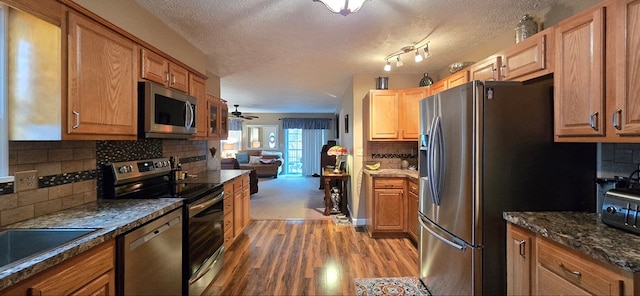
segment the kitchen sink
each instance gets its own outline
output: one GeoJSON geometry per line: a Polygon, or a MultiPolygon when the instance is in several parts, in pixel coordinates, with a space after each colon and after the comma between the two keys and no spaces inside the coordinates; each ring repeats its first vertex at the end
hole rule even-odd
{"type": "Polygon", "coordinates": [[[95,231],[97,229],[85,229],[87,228],[75,229],[65,228],[63,229],[9,229],[0,231],[0,268],[25,258],[50,250],[95,231]]]}

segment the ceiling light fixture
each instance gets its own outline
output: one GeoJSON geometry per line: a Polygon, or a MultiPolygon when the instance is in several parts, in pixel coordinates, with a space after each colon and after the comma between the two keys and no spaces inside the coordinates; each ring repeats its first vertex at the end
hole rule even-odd
{"type": "Polygon", "coordinates": [[[349,14],[357,12],[363,5],[367,0],[313,0],[313,2],[319,2],[324,4],[331,12],[345,16],[349,15],[349,14]]]}
{"type": "Polygon", "coordinates": [[[400,50],[390,54],[385,58],[386,64],[384,68],[385,71],[390,71],[391,66],[390,65],[389,60],[396,58],[396,66],[399,67],[403,66],[403,63],[401,59],[401,55],[412,52],[416,53],[415,54],[414,61],[417,63],[422,61],[423,59],[431,56],[429,48],[429,41],[427,41],[423,40],[412,45],[404,46],[400,50]],[[423,49],[423,54],[420,53],[420,49],[423,49]]]}
{"type": "Polygon", "coordinates": [[[420,54],[419,49],[416,49],[415,54],[415,62],[421,62],[423,59],[422,55],[420,54]]]}

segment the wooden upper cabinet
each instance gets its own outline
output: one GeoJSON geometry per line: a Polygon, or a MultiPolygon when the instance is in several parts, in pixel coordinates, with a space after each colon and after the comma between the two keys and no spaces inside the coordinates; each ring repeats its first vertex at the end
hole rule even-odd
{"type": "Polygon", "coordinates": [[[431,85],[429,87],[431,95],[433,95],[448,89],[448,81],[447,79],[443,79],[436,82],[435,82],[431,85]]]}
{"type": "Polygon", "coordinates": [[[552,47],[554,28],[548,28],[506,49],[502,53],[500,72],[501,80],[522,81],[548,74],[553,72],[553,55],[554,51],[552,47]]]}
{"type": "Polygon", "coordinates": [[[368,118],[369,140],[385,139],[390,140],[398,139],[399,135],[398,105],[400,93],[396,90],[371,90],[365,103],[368,108],[368,118]]]}
{"type": "Polygon", "coordinates": [[[616,102],[614,110],[609,110],[608,114],[612,116],[612,120],[616,134],[621,135],[640,135],[640,84],[639,80],[640,72],[640,21],[640,1],[624,0],[626,1],[619,1],[618,13],[615,19],[616,41],[615,47],[617,60],[616,67],[616,102]]]}
{"type": "Polygon", "coordinates": [[[401,92],[399,107],[399,116],[398,116],[401,132],[399,136],[401,140],[418,140],[420,133],[420,101],[427,96],[427,88],[422,87],[418,88],[406,89],[401,92]]]}
{"type": "Polygon", "coordinates": [[[206,111],[207,113],[207,117],[206,121],[207,121],[206,127],[207,137],[211,139],[220,139],[220,100],[212,96],[208,96],[206,102],[207,100],[207,107],[206,111]]]}
{"type": "Polygon", "coordinates": [[[228,136],[229,125],[228,106],[225,100],[220,105],[220,139],[223,140],[227,140],[228,136]]]}
{"type": "Polygon", "coordinates": [[[495,81],[500,80],[499,70],[501,65],[501,56],[492,56],[482,61],[476,63],[469,68],[469,72],[470,80],[491,81],[495,81]]]}
{"type": "Polygon", "coordinates": [[[206,89],[205,80],[198,76],[193,74],[189,74],[189,95],[196,97],[197,101],[196,120],[196,127],[197,129],[196,138],[202,138],[207,137],[207,129],[208,125],[207,118],[207,108],[206,89]]]}
{"type": "Polygon", "coordinates": [[[137,45],[130,40],[99,24],[69,11],[68,16],[68,47],[67,51],[68,63],[68,76],[67,87],[68,95],[66,107],[63,113],[66,118],[66,132],[62,139],[135,139],[137,134],[137,88],[138,72],[137,45]]]}
{"type": "Polygon", "coordinates": [[[186,93],[189,91],[189,73],[187,69],[172,62],[166,59],[160,55],[148,49],[143,48],[140,50],[141,60],[141,78],[159,83],[171,88],[182,91],[186,93]]]}
{"type": "Polygon", "coordinates": [[[447,78],[448,82],[447,85],[448,85],[447,89],[450,88],[461,85],[469,81],[469,70],[465,69],[451,75],[447,78]]]}
{"type": "Polygon", "coordinates": [[[555,64],[554,85],[555,133],[556,137],[571,136],[603,136],[605,129],[604,125],[605,119],[605,98],[603,90],[604,79],[603,62],[604,58],[605,36],[604,28],[605,20],[605,7],[599,6],[596,8],[587,10],[559,23],[556,27],[555,34],[555,64]]]}

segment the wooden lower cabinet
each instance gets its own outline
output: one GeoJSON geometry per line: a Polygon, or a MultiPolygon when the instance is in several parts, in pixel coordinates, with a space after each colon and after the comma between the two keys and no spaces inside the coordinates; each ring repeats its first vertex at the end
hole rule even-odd
{"type": "Polygon", "coordinates": [[[367,206],[366,217],[367,230],[372,237],[406,236],[406,231],[405,220],[407,208],[405,193],[405,178],[372,177],[368,176],[367,187],[367,198],[366,202],[367,206]]]}
{"type": "Polygon", "coordinates": [[[115,244],[114,240],[110,240],[92,249],[65,261],[42,272],[18,284],[0,292],[1,295],[115,295],[115,244]]]}
{"type": "Polygon", "coordinates": [[[407,196],[407,231],[410,237],[417,243],[419,227],[418,224],[419,196],[419,185],[413,181],[408,181],[407,196]]]}
{"type": "Polygon", "coordinates": [[[241,234],[250,221],[250,194],[249,175],[245,174],[236,179],[224,184],[224,239],[224,245],[227,250],[236,238],[241,234]]]}
{"type": "Polygon", "coordinates": [[[543,237],[537,236],[532,232],[508,222],[507,227],[507,286],[509,295],[634,295],[638,293],[634,288],[634,275],[603,262],[597,261],[583,254],[543,237]]]}

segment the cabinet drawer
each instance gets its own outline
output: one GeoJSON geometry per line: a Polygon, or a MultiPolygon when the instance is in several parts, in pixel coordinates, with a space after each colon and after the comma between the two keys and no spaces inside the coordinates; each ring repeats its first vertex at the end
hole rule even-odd
{"type": "Polygon", "coordinates": [[[416,195],[419,195],[419,185],[416,183],[412,181],[411,180],[408,184],[408,190],[411,194],[412,193],[416,195]]]}
{"type": "Polygon", "coordinates": [[[404,188],[404,179],[402,178],[375,178],[374,181],[374,187],[377,188],[404,188]]]}
{"type": "Polygon", "coordinates": [[[233,233],[234,233],[233,229],[226,229],[224,233],[224,240],[223,244],[225,248],[226,249],[228,250],[230,246],[233,241],[233,233]]]}
{"type": "Polygon", "coordinates": [[[233,198],[227,198],[225,197],[224,201],[223,199],[224,215],[226,215],[233,212],[233,198]]]}
{"type": "Polygon", "coordinates": [[[624,277],[617,273],[612,271],[600,264],[591,261],[587,258],[581,256],[545,240],[539,240],[537,245],[538,249],[538,264],[554,273],[560,277],[591,293],[599,295],[621,295],[624,277]]]}
{"type": "Polygon", "coordinates": [[[564,278],[556,274],[541,266],[538,266],[537,269],[538,279],[537,290],[536,294],[541,295],[591,295],[591,294],[564,279],[564,278]]]}
{"type": "Polygon", "coordinates": [[[224,199],[226,199],[233,196],[234,188],[233,184],[225,184],[224,187],[224,199]]]}
{"type": "Polygon", "coordinates": [[[236,182],[235,180],[233,184],[234,186],[234,192],[237,192],[242,190],[243,184],[242,180],[236,180],[236,182]]]}
{"type": "Polygon", "coordinates": [[[233,229],[233,214],[229,213],[228,215],[225,211],[224,220],[224,224],[223,228],[225,232],[233,229]]]}

